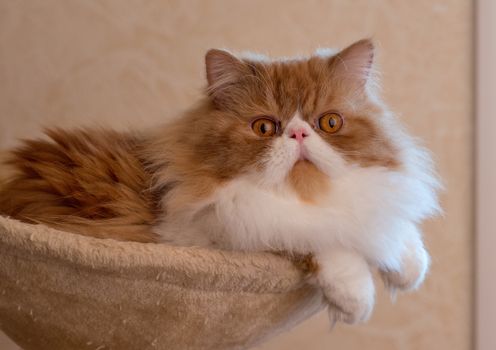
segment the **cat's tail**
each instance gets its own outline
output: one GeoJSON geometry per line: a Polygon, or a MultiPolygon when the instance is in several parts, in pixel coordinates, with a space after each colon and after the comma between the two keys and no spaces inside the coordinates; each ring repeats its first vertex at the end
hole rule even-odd
{"type": "Polygon", "coordinates": [[[9,180],[0,187],[0,214],[29,223],[44,224],[62,230],[100,238],[112,238],[120,240],[146,242],[154,242],[159,238],[152,230],[158,208],[157,196],[149,190],[152,177],[146,170],[137,154],[140,145],[138,139],[132,135],[106,130],[88,130],[78,129],[70,131],[52,129],[46,131],[47,138],[24,141],[19,147],[4,155],[0,153],[2,165],[0,169],[0,178],[9,180]]]}

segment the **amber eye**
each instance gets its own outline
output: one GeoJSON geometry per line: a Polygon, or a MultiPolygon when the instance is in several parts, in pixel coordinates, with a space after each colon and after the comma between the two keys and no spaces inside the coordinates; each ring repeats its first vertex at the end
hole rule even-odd
{"type": "Polygon", "coordinates": [[[255,134],[261,137],[270,137],[275,135],[277,131],[277,123],[274,121],[270,119],[266,118],[259,118],[252,122],[251,127],[255,134]]]}
{"type": "Polygon", "coordinates": [[[340,130],[343,124],[343,120],[341,116],[340,115],[336,113],[331,112],[323,115],[318,119],[318,126],[322,131],[333,134],[340,130]]]}

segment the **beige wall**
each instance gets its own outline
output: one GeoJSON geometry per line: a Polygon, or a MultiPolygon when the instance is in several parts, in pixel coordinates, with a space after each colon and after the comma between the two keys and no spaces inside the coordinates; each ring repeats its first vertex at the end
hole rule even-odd
{"type": "Polygon", "coordinates": [[[496,324],[496,278],[496,257],[494,249],[496,245],[496,218],[495,214],[496,198],[496,139],[494,134],[496,130],[496,101],[495,97],[496,85],[496,68],[494,64],[496,60],[496,2],[492,0],[478,0],[477,5],[477,87],[477,96],[476,100],[477,110],[477,138],[475,143],[477,150],[476,205],[477,210],[476,215],[477,236],[476,259],[477,272],[476,315],[475,321],[477,325],[476,336],[477,350],[491,350],[496,349],[496,334],[494,325],[496,324]]]}
{"type": "Polygon", "coordinates": [[[38,135],[41,125],[69,126],[93,123],[107,124],[117,128],[150,126],[173,116],[186,107],[197,97],[203,84],[203,55],[206,49],[216,47],[259,51],[273,55],[309,54],[318,46],[342,46],[365,36],[374,36],[379,46],[386,100],[402,117],[413,132],[422,137],[434,152],[438,166],[448,191],[443,196],[446,218],[425,224],[427,243],[433,257],[432,273],[419,293],[400,297],[394,306],[390,303],[381,288],[375,314],[368,325],[356,327],[339,326],[330,334],[324,313],[308,321],[295,330],[264,345],[259,349],[338,349],[399,350],[432,349],[467,350],[471,348],[471,296],[472,292],[471,263],[472,233],[471,204],[471,140],[473,128],[471,88],[472,4],[470,0],[444,0],[390,1],[386,0],[272,1],[82,1],[68,0],[18,1],[0,0],[0,148],[13,145],[15,138],[38,135]]]}

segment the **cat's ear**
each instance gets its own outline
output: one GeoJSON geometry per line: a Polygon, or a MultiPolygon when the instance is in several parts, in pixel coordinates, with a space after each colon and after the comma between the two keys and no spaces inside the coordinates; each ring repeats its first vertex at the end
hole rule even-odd
{"type": "Polygon", "coordinates": [[[243,76],[247,74],[247,65],[243,62],[228,52],[223,50],[215,49],[210,49],[205,56],[206,73],[208,84],[208,93],[214,97],[220,95],[225,88],[241,80],[243,76]]]}
{"type": "Polygon", "coordinates": [[[333,79],[338,79],[342,81],[351,88],[356,89],[365,86],[371,75],[374,57],[374,43],[369,39],[363,39],[358,41],[341,51],[333,57],[330,62],[333,79]]]}

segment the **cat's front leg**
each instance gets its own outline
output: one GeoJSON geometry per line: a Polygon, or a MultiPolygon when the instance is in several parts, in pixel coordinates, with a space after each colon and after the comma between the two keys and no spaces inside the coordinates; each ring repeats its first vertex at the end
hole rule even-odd
{"type": "Polygon", "coordinates": [[[391,292],[393,296],[397,290],[404,291],[414,290],[419,287],[424,280],[428,270],[430,262],[429,254],[428,254],[420,237],[419,233],[405,242],[405,249],[398,263],[393,266],[387,266],[380,269],[381,276],[386,286],[391,292]]]}
{"type": "Polygon", "coordinates": [[[341,247],[337,247],[315,255],[318,264],[317,281],[322,290],[329,305],[328,311],[331,322],[341,321],[352,324],[366,321],[370,316],[374,304],[375,292],[372,276],[368,265],[365,259],[357,253],[351,250],[341,247]]]}

